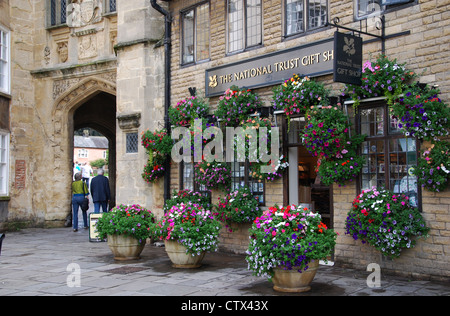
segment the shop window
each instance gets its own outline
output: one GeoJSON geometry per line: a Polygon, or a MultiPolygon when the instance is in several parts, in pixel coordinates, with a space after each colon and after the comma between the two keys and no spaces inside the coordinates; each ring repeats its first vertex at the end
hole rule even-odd
{"type": "Polygon", "coordinates": [[[252,178],[249,166],[249,163],[245,162],[231,162],[231,171],[232,175],[231,182],[231,191],[234,191],[244,186],[248,187],[252,193],[258,200],[260,205],[265,205],[265,182],[263,181],[256,180],[252,178]]]}
{"type": "Polygon", "coordinates": [[[210,22],[209,3],[204,3],[192,9],[181,13],[182,27],[182,63],[187,64],[209,59],[210,55],[210,22]]]}
{"type": "Polygon", "coordinates": [[[180,176],[181,174],[180,180],[181,186],[180,184],[180,189],[189,190],[201,193],[204,196],[208,196],[211,200],[211,193],[204,185],[200,185],[195,182],[194,179],[194,169],[195,163],[191,162],[186,162],[182,161],[180,164],[180,176]]]}
{"type": "Polygon", "coordinates": [[[285,35],[288,36],[298,34],[321,27],[325,26],[328,19],[328,0],[285,0],[285,35]]]}
{"type": "Polygon", "coordinates": [[[9,72],[10,65],[9,46],[10,48],[9,42],[10,34],[7,30],[0,27],[0,91],[10,94],[10,70],[9,72]]]}
{"type": "Polygon", "coordinates": [[[9,133],[5,133],[0,131],[0,196],[8,196],[9,171],[9,133]]]}
{"type": "Polygon", "coordinates": [[[411,172],[417,164],[417,141],[413,138],[405,138],[403,134],[397,125],[397,121],[389,116],[389,107],[382,104],[369,107],[360,106],[358,112],[360,133],[367,135],[366,139],[361,145],[361,153],[366,160],[362,171],[360,184],[362,190],[369,189],[373,187],[389,189],[395,193],[402,193],[409,196],[411,205],[415,206],[419,205],[419,194],[416,178],[411,172]]]}
{"type": "Polygon", "coordinates": [[[417,3],[417,0],[355,0],[355,5],[356,9],[355,10],[356,18],[365,18],[369,15],[375,13],[381,13],[390,10],[394,10],[398,8],[402,8],[406,4],[417,3]]]}
{"type": "Polygon", "coordinates": [[[228,51],[229,53],[241,51],[251,47],[257,46],[262,44],[262,1],[258,0],[227,0],[227,31],[228,35],[227,39],[228,51]]]}

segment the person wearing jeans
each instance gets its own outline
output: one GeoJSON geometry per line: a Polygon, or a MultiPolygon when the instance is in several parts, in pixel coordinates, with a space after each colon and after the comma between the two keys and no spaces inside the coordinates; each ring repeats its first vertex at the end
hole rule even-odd
{"type": "Polygon", "coordinates": [[[98,175],[92,179],[91,184],[91,193],[94,204],[94,213],[100,213],[100,205],[103,212],[108,212],[108,203],[110,202],[111,196],[109,182],[108,178],[104,176],[104,171],[101,167],[98,171],[98,175]]]}
{"type": "MultiPolygon", "coordinates": [[[[72,198],[73,220],[73,230],[74,232],[78,231],[78,211],[82,204],[85,198],[88,198],[89,192],[86,183],[82,181],[82,177],[81,173],[75,173],[75,180],[72,184],[72,198]]],[[[87,216],[87,212],[82,212],[83,220],[84,224],[84,228],[87,229],[88,227],[87,216]]]]}

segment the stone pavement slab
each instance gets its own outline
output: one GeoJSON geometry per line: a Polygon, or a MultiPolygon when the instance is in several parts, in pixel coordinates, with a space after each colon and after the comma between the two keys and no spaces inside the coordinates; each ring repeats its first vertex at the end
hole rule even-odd
{"type": "Polygon", "coordinates": [[[272,288],[272,284],[264,278],[255,276],[247,269],[246,256],[226,253],[209,253],[205,256],[202,267],[195,269],[177,269],[172,267],[164,248],[151,245],[146,246],[139,260],[123,262],[115,261],[106,242],[89,242],[88,231],[82,229],[74,233],[71,228],[56,228],[52,229],[27,229],[16,232],[7,232],[0,257],[0,296],[128,296],[235,297],[250,297],[343,296],[450,296],[450,283],[426,281],[416,281],[381,274],[381,286],[377,288],[369,288],[366,282],[369,272],[322,265],[319,270],[312,284],[312,290],[306,293],[290,294],[275,292],[272,288]],[[75,282],[73,266],[79,267],[79,283],[75,282]]]}

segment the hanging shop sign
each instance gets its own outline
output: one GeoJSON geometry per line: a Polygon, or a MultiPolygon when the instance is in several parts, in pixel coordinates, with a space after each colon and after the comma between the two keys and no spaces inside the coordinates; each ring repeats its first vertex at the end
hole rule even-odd
{"type": "Polygon", "coordinates": [[[269,54],[260,56],[242,61],[213,68],[205,70],[205,91],[206,97],[221,95],[229,88],[234,85],[251,89],[274,85],[281,83],[290,78],[295,74],[312,77],[333,73],[334,45],[334,38],[324,40],[269,54]]]}
{"type": "Polygon", "coordinates": [[[334,35],[334,71],[333,73],[334,81],[343,83],[359,85],[361,84],[362,56],[362,38],[358,36],[342,33],[336,31],[334,35]]]}

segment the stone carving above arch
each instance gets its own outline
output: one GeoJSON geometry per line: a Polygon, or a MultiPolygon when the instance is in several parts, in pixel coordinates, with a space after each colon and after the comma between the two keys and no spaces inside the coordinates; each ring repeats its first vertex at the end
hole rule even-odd
{"type": "Polygon", "coordinates": [[[108,80],[94,76],[96,77],[80,78],[63,80],[57,83],[56,80],[53,87],[55,102],[55,106],[52,114],[58,116],[58,114],[67,113],[72,109],[78,107],[95,94],[101,92],[105,92],[116,96],[116,84],[108,80]],[[59,92],[59,96],[55,99],[55,90],[59,92]],[[57,84],[60,86],[55,88],[57,84]],[[62,88],[67,86],[67,89],[62,88]]]}

